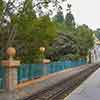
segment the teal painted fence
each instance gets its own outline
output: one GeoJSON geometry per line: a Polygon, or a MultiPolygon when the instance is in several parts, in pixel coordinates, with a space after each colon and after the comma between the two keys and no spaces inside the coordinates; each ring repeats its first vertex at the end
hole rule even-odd
{"type": "Polygon", "coordinates": [[[5,69],[1,64],[0,67],[0,89],[4,89],[4,82],[5,84],[4,80],[5,74],[5,69]]]}
{"type": "MultiPolygon", "coordinates": [[[[47,64],[21,64],[18,68],[18,83],[20,83],[24,81],[33,79],[41,77],[52,73],[58,72],[65,69],[73,67],[76,67],[83,64],[86,64],[86,61],[85,60],[82,60],[78,61],[62,61],[54,62],[47,64]]],[[[4,89],[5,85],[5,70],[4,66],[0,65],[0,89],[4,89]]]]}
{"type": "Polygon", "coordinates": [[[23,64],[19,67],[18,72],[18,83],[28,80],[34,79],[35,78],[42,77],[42,76],[57,72],[65,69],[74,67],[84,64],[86,64],[86,61],[85,60],[82,60],[78,61],[62,61],[54,62],[47,64],[23,64]]]}

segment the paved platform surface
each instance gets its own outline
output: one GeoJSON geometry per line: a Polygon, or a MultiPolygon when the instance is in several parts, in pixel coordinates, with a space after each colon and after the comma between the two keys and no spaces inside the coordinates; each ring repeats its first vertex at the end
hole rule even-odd
{"type": "MultiPolygon", "coordinates": [[[[49,76],[45,76],[43,77],[32,81],[31,84],[22,88],[19,88],[14,91],[10,92],[6,92],[0,93],[0,100],[20,100],[18,99],[23,100],[19,98],[21,98],[32,95],[32,94],[37,93],[37,92],[47,88],[56,84],[62,81],[63,80],[64,80],[70,77],[70,76],[74,76],[75,74],[80,72],[89,68],[90,69],[94,67],[94,65],[88,64],[84,65],[82,65],[78,67],[74,68],[71,68],[63,71],[48,75],[49,76]]],[[[80,98],[79,100],[81,100],[80,98]]]]}
{"type": "Polygon", "coordinates": [[[83,84],[82,84],[76,89],[67,97],[63,100],[100,100],[100,68],[94,72],[88,79],[83,82],[83,84]]]}

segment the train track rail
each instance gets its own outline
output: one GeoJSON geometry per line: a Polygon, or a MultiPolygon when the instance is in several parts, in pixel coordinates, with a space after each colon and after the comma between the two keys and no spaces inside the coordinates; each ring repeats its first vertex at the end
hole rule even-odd
{"type": "Polygon", "coordinates": [[[92,74],[90,73],[92,73],[100,66],[98,65],[93,66],[95,67],[84,69],[86,70],[81,71],[73,76],[69,77],[68,79],[64,80],[60,83],[57,84],[42,91],[36,94],[33,94],[32,96],[22,99],[25,100],[62,100],[70,93],[78,86],[90,75],[92,74]]]}

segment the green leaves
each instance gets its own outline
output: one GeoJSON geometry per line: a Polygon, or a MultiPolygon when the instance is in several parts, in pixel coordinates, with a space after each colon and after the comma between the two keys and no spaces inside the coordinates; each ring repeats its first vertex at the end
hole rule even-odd
{"type": "Polygon", "coordinates": [[[84,25],[80,26],[76,29],[75,37],[77,41],[77,46],[79,47],[80,51],[81,52],[85,52],[86,54],[89,50],[90,49],[93,47],[94,43],[94,39],[93,35],[94,33],[91,29],[90,30],[88,26],[84,25]]]}
{"type": "Polygon", "coordinates": [[[54,17],[54,21],[59,23],[63,23],[64,21],[64,19],[63,12],[60,11],[58,12],[57,13],[54,17]]]}
{"type": "Polygon", "coordinates": [[[32,1],[34,0],[25,0],[23,8],[23,13],[22,11],[23,15],[24,15],[29,17],[33,19],[34,18],[36,18],[36,13],[34,9],[33,10],[33,6],[32,3],[33,5],[32,1]]]}
{"type": "MultiPolygon", "coordinates": [[[[93,31],[90,29],[85,25],[79,26],[76,29],[75,24],[75,20],[73,15],[71,12],[71,5],[68,6],[68,12],[64,20],[64,18],[63,13],[61,7],[60,9],[55,17],[53,21],[52,22],[50,18],[48,15],[40,17],[36,17],[36,13],[42,13],[42,9],[41,7],[45,8],[48,6],[49,8],[48,3],[51,2],[53,2],[53,6],[55,6],[56,8],[57,4],[60,8],[59,2],[58,4],[57,1],[53,1],[45,0],[44,1],[45,4],[42,5],[40,1],[37,2],[37,6],[35,10],[34,9],[35,5],[33,2],[33,0],[25,0],[20,6],[16,11],[18,12],[16,14],[12,9],[12,14],[6,16],[9,16],[11,21],[8,22],[6,26],[1,29],[0,27],[0,37],[2,37],[2,39],[0,42],[0,48],[4,48],[5,44],[10,43],[12,44],[12,46],[15,46],[18,52],[18,56],[23,60],[26,62],[28,59],[31,63],[33,60],[33,58],[37,59],[39,58],[38,54],[39,54],[38,48],[41,46],[43,46],[46,48],[50,48],[53,50],[49,50],[52,56],[51,58],[55,57],[57,60],[57,56],[59,58],[64,55],[69,54],[79,54],[81,51],[86,53],[92,48],[94,44],[93,31]],[[15,38],[11,40],[8,38],[8,37],[10,36],[15,38]],[[57,33],[61,33],[62,34],[57,34],[57,33]],[[52,47],[50,46],[53,45],[52,47]]],[[[5,7],[3,0],[0,0],[0,17],[1,17],[5,7]]],[[[11,2],[11,7],[13,7],[12,4],[11,2]]],[[[48,57],[48,52],[47,55],[48,57]]]]}
{"type": "Polygon", "coordinates": [[[35,32],[34,33],[35,38],[39,39],[39,42],[44,43],[40,45],[47,45],[48,43],[48,46],[51,41],[52,43],[52,41],[56,35],[56,31],[54,23],[49,20],[51,19],[47,16],[43,16],[43,17],[38,18],[36,22],[35,22],[33,27],[34,27],[33,31],[37,31],[35,32]],[[39,38],[40,37],[42,38],[39,38]],[[41,40],[40,41],[40,39],[41,39],[41,40]]]}
{"type": "Polygon", "coordinates": [[[0,0],[0,20],[3,13],[3,11],[5,7],[4,1],[0,0]]]}
{"type": "MultiPolygon", "coordinates": [[[[23,15],[19,15],[21,16],[17,16],[17,24],[16,22],[17,27],[16,32],[17,30],[17,38],[19,41],[20,39],[22,43],[23,42],[24,45],[27,50],[27,51],[28,52],[24,53],[24,50],[22,47],[23,53],[21,53],[20,52],[20,56],[22,56],[24,54],[24,55],[27,59],[28,56],[32,57],[33,54],[34,56],[37,55],[37,52],[32,51],[33,49],[31,48],[35,48],[36,51],[40,46],[43,46],[48,47],[49,45],[54,39],[56,35],[56,31],[54,23],[52,22],[51,21],[49,17],[50,16],[44,16],[39,18],[31,19],[30,17],[23,15]]],[[[16,17],[13,18],[16,19],[16,17]]]]}
{"type": "Polygon", "coordinates": [[[2,12],[4,7],[4,2],[1,0],[0,1],[0,12],[2,12]]]}
{"type": "MultiPolygon", "coordinates": [[[[82,55],[80,54],[85,54],[85,57],[89,52],[89,51],[94,45],[94,38],[93,36],[94,32],[86,25],[85,24],[77,27],[76,29],[75,25],[75,21],[74,17],[71,13],[71,11],[69,11],[66,15],[65,19],[64,21],[60,21],[58,20],[61,15],[58,16],[58,14],[53,18],[56,19],[57,17],[57,20],[54,20],[55,22],[56,27],[57,31],[57,32],[61,33],[56,39],[55,43],[53,43],[53,47],[59,48],[58,50],[57,48],[56,54],[56,58],[58,55],[58,58],[67,54],[75,54],[73,55],[77,54],[82,55]]],[[[56,53],[54,52],[53,52],[54,54],[56,53]]]]}
{"type": "Polygon", "coordinates": [[[65,19],[65,24],[68,30],[71,31],[75,29],[75,22],[73,14],[70,13],[72,12],[70,12],[66,14],[65,19]]]}

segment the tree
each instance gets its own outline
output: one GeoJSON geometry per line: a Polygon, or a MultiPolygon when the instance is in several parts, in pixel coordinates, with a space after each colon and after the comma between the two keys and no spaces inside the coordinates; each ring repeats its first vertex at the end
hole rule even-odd
{"type": "MultiPolygon", "coordinates": [[[[31,6],[30,9],[31,8],[30,10],[29,7],[27,7],[25,9],[25,6],[23,11],[22,9],[22,12],[21,12],[19,17],[18,15],[17,22],[18,20],[17,25],[17,33],[19,33],[19,37],[22,43],[24,42],[24,45],[23,44],[22,47],[19,47],[24,51],[20,52],[19,52],[19,56],[24,56],[25,61],[26,60],[28,56],[28,59],[31,58],[30,60],[33,61],[33,57],[34,59],[37,55],[39,47],[42,46],[48,47],[49,43],[52,42],[52,41],[56,35],[55,25],[51,21],[49,17],[50,16],[44,16],[37,18],[36,18],[35,14],[33,14],[34,12],[34,10],[32,14],[32,10],[33,10],[31,6]],[[24,40],[24,41],[21,40],[25,39],[24,40]],[[24,50],[23,47],[23,46],[24,46],[24,50]]],[[[33,3],[30,3],[30,5],[32,6],[31,4],[33,3]]],[[[25,4],[26,6],[26,1],[25,4]]],[[[17,50],[19,51],[21,50],[17,50]]]]}
{"type": "Polygon", "coordinates": [[[63,13],[60,9],[55,16],[54,15],[53,21],[60,23],[63,23],[64,22],[64,18],[63,13]]]}
{"type": "Polygon", "coordinates": [[[52,57],[53,55],[54,59],[57,58],[58,58],[67,54],[72,53],[74,54],[77,53],[78,50],[75,38],[74,37],[75,25],[74,21],[74,17],[71,13],[71,6],[72,5],[68,4],[68,12],[65,19],[64,18],[63,14],[61,10],[61,8],[55,16],[54,15],[53,21],[54,21],[56,25],[56,29],[58,34],[58,36],[53,43],[51,48],[55,48],[52,52],[48,53],[49,57],[51,56],[52,57]]]}
{"type": "Polygon", "coordinates": [[[71,12],[71,4],[68,4],[67,7],[68,7],[66,17],[65,15],[65,19],[63,15],[62,9],[58,10],[57,14],[53,17],[53,21],[55,22],[56,26],[58,32],[63,32],[67,33],[72,32],[72,34],[74,30],[75,32],[75,21],[74,16],[71,12]]]}
{"type": "Polygon", "coordinates": [[[0,1],[0,12],[1,16],[0,21],[0,47],[2,52],[9,46],[13,46],[17,48],[19,58],[20,56],[22,60],[32,62],[34,57],[35,58],[36,58],[39,52],[39,47],[42,46],[47,47],[45,48],[50,48],[54,50],[53,55],[55,55],[55,50],[58,57],[60,56],[58,55],[62,56],[69,53],[74,53],[78,52],[80,55],[81,51],[86,53],[92,48],[93,44],[93,31],[90,29],[85,25],[80,26],[76,28],[75,26],[75,22],[74,17],[71,12],[71,6],[69,3],[68,8],[68,12],[65,18],[65,20],[63,20],[63,13],[60,9],[60,11],[57,9],[61,8],[61,4],[62,0],[61,1],[61,2],[57,0],[50,1],[46,0],[40,1],[36,0],[36,2],[33,2],[33,0],[26,0],[22,2],[19,3],[20,0],[8,0],[8,2],[4,3],[2,2],[4,1],[0,1]],[[57,20],[53,21],[52,22],[49,16],[50,14],[54,9],[52,11],[49,7],[49,4],[53,4],[51,5],[58,11],[56,16],[55,16],[57,20]],[[48,10],[45,12],[44,12],[44,8],[48,10]],[[15,4],[17,3],[18,5],[15,4]],[[86,43],[89,42],[88,44],[86,43]],[[57,50],[56,48],[57,45],[57,50]],[[88,40],[87,38],[88,36],[88,40]]]}
{"type": "Polygon", "coordinates": [[[57,60],[64,56],[64,55],[73,54],[77,54],[78,53],[78,49],[79,49],[77,46],[77,42],[74,37],[72,33],[59,33],[59,35],[58,36],[52,44],[51,46],[54,50],[52,52],[48,52],[48,57],[54,60],[56,59],[57,60]]]}
{"type": "Polygon", "coordinates": [[[62,32],[66,30],[64,21],[64,17],[62,9],[60,8],[57,12],[57,14],[52,18],[54,23],[55,23],[57,32],[62,32]]]}
{"type": "Polygon", "coordinates": [[[75,34],[74,34],[77,41],[77,45],[79,48],[79,53],[84,56],[85,54],[85,56],[89,53],[89,49],[90,51],[94,45],[94,36],[93,35],[94,33],[87,25],[83,24],[85,25],[78,26],[76,29],[76,30],[75,34]]]}
{"type": "MultiPolygon", "coordinates": [[[[86,58],[86,56],[91,52],[89,51],[93,48],[94,44],[94,35],[93,37],[94,32],[95,31],[93,31],[86,25],[80,25],[82,26],[78,26],[73,33],[69,32],[70,33],[66,32],[68,33],[59,33],[58,37],[56,38],[51,47],[56,49],[54,50],[53,51],[48,53],[48,56],[49,58],[58,59],[63,57],[66,56],[65,58],[67,57],[67,59],[72,58],[75,54],[76,57],[78,54],[78,58],[79,56],[85,58],[86,58]],[[69,55],[71,55],[71,57],[70,57],[69,55]],[[69,56],[69,58],[68,57],[69,56]]],[[[74,58],[76,58],[75,56],[74,58]]]]}
{"type": "MultiPolygon", "coordinates": [[[[36,2],[33,2],[33,0],[24,0],[26,1],[20,0],[7,0],[9,1],[5,3],[5,8],[4,10],[2,6],[1,7],[0,5],[1,9],[2,7],[1,11],[4,11],[2,17],[0,25],[0,30],[2,30],[2,32],[1,32],[2,34],[4,29],[8,29],[4,31],[6,31],[5,34],[7,34],[6,37],[3,33],[2,35],[2,36],[0,35],[2,38],[2,40],[6,43],[6,47],[10,45],[11,45],[12,41],[14,41],[14,39],[16,36],[17,33],[18,35],[18,30],[22,31],[26,31],[28,33],[29,30],[30,32],[32,28],[33,28],[31,23],[33,22],[33,18],[32,20],[33,16],[35,19],[37,12],[39,16],[40,13],[46,13],[42,15],[46,15],[51,14],[51,12],[55,9],[59,9],[60,5],[61,7],[61,2],[64,2],[62,1],[60,2],[56,0],[51,1],[47,0],[40,1],[36,0],[36,2]],[[49,9],[49,4],[51,3],[53,7],[53,9],[49,9]],[[45,10],[43,10],[44,8],[49,10],[46,12],[42,12],[45,10]],[[2,25],[6,25],[5,27],[3,26],[2,28],[2,25]],[[7,18],[9,18],[9,22],[8,20],[7,18]],[[26,22],[27,24],[26,26],[25,24],[26,22]],[[28,26],[30,25],[30,27],[26,27],[28,26]],[[23,26],[22,24],[23,22],[23,26]],[[16,28],[17,26],[17,30],[16,28]],[[25,20],[25,23],[24,22],[25,20]],[[4,39],[5,38],[7,39],[4,39]]],[[[1,6],[3,4],[3,1],[0,1],[0,2],[1,6]]]]}
{"type": "Polygon", "coordinates": [[[40,46],[44,46],[47,47],[52,41],[56,35],[55,27],[54,23],[50,20],[49,16],[45,16],[37,18],[36,15],[36,13],[32,4],[32,0],[25,0],[23,7],[18,9],[16,13],[14,12],[16,11],[9,11],[10,14],[11,12],[10,21],[10,22],[6,24],[7,25],[2,27],[2,32],[1,31],[0,36],[2,33],[3,40],[2,42],[0,39],[1,44],[4,44],[0,47],[3,48],[7,48],[8,46],[12,46],[16,47],[17,51],[18,51],[18,55],[22,60],[33,61],[33,57],[35,57],[40,46]]]}
{"type": "Polygon", "coordinates": [[[73,14],[71,12],[71,4],[68,4],[68,8],[67,11],[68,11],[65,17],[65,23],[66,27],[69,31],[73,31],[75,28],[75,20],[73,14]]]}
{"type": "Polygon", "coordinates": [[[95,35],[100,41],[100,28],[98,28],[97,30],[96,28],[95,35]]]}
{"type": "Polygon", "coordinates": [[[36,18],[36,13],[34,9],[33,8],[32,2],[33,4],[32,0],[25,0],[22,11],[23,15],[26,15],[28,17],[33,18],[31,19],[36,18]]]}

